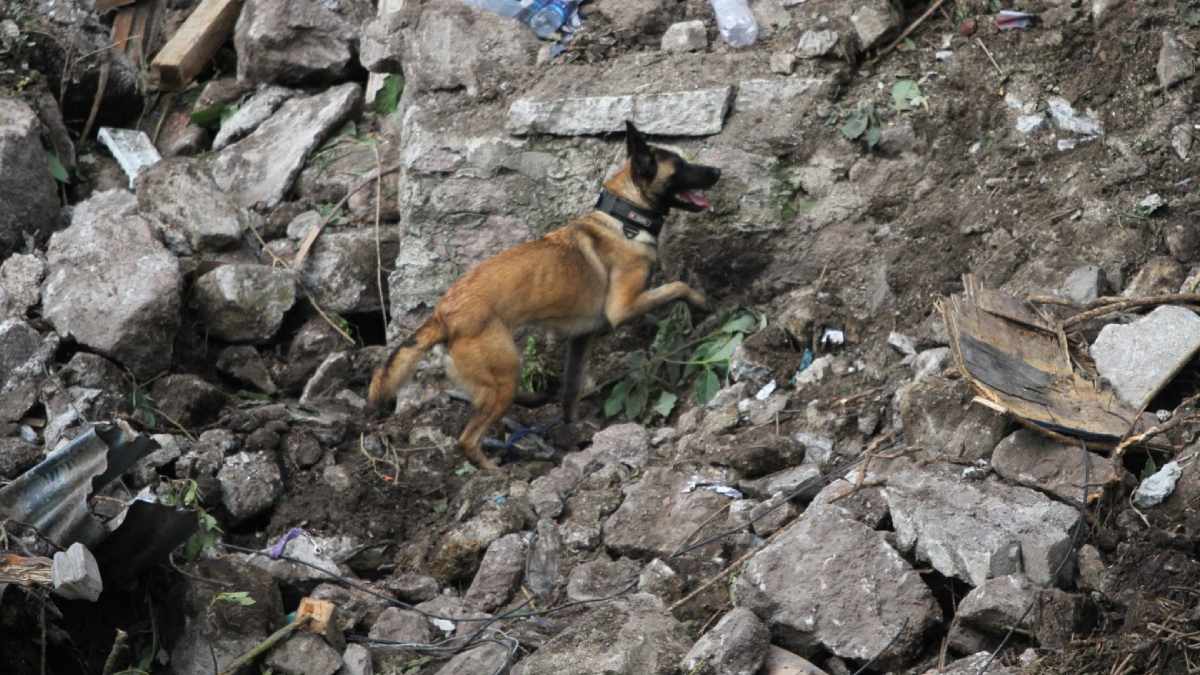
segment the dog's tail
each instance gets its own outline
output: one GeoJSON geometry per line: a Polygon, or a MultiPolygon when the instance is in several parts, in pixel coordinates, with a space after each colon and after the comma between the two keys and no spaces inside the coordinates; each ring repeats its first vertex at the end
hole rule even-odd
{"type": "Polygon", "coordinates": [[[436,313],[418,328],[392,352],[383,366],[375,370],[370,383],[366,411],[369,416],[376,416],[383,412],[384,404],[391,401],[399,387],[407,381],[418,365],[422,356],[434,346],[445,342],[448,337],[445,326],[436,313]]]}

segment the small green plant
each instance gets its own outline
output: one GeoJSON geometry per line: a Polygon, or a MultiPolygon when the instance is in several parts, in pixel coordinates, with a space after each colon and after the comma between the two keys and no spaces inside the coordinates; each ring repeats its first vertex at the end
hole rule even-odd
{"type": "Polygon", "coordinates": [[[666,318],[659,322],[655,338],[648,351],[639,350],[627,355],[627,373],[612,385],[604,405],[604,414],[608,417],[622,416],[628,420],[648,421],[655,418],[667,418],[674,410],[682,393],[689,390],[696,403],[705,404],[714,397],[727,377],[731,357],[746,336],[760,328],[761,319],[752,312],[743,309],[737,310],[726,316],[717,329],[698,339],[688,341],[692,328],[690,313],[686,305],[676,304],[666,318]]]}
{"type": "Polygon", "coordinates": [[[130,398],[130,402],[134,418],[148,428],[153,429],[157,427],[157,422],[156,409],[153,400],[144,388],[135,384],[131,389],[130,398]]]}
{"type": "Polygon", "coordinates": [[[848,115],[839,130],[846,139],[853,141],[861,141],[869,151],[877,146],[881,138],[881,127],[879,117],[872,104],[864,102],[848,115]]]}
{"type": "Polygon", "coordinates": [[[432,657],[428,656],[422,656],[411,659],[405,663],[401,672],[401,675],[416,675],[422,670],[421,669],[432,661],[432,657]]]}
{"type": "Polygon", "coordinates": [[[203,508],[199,501],[198,485],[193,479],[169,481],[159,494],[159,502],[165,505],[196,510],[199,528],[184,544],[182,555],[185,560],[190,561],[194,560],[203,552],[214,547],[222,531],[216,519],[203,508]]]}
{"type": "Polygon", "coordinates": [[[383,86],[377,93],[374,102],[375,111],[380,115],[389,115],[397,110],[399,99],[403,91],[405,82],[402,76],[395,74],[389,74],[384,79],[383,86]]]}
{"type": "Polygon", "coordinates": [[[210,606],[220,603],[224,603],[239,606],[252,606],[256,604],[256,601],[250,597],[248,592],[244,591],[239,591],[235,592],[224,592],[216,593],[213,597],[210,606]]]}
{"type": "Polygon", "coordinates": [[[219,129],[222,124],[237,112],[238,106],[234,104],[219,104],[197,110],[191,113],[190,118],[191,122],[199,126],[210,129],[219,129]]]}
{"type": "Polygon", "coordinates": [[[54,151],[48,150],[47,155],[49,171],[52,177],[59,183],[66,184],[70,182],[70,177],[68,171],[62,163],[60,159],[54,151]]]}
{"type": "Polygon", "coordinates": [[[893,86],[892,91],[893,107],[899,112],[916,109],[922,107],[928,108],[928,102],[916,81],[908,79],[898,80],[893,86]]]}
{"type": "Polygon", "coordinates": [[[520,386],[522,390],[535,393],[544,391],[548,384],[548,371],[543,354],[539,348],[537,339],[531,335],[526,338],[522,358],[522,367],[520,375],[520,386]]]}

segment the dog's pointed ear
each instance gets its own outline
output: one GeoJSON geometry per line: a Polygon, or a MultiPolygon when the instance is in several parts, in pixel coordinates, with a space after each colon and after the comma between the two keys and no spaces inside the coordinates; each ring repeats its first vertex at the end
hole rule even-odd
{"type": "Polygon", "coordinates": [[[629,160],[636,180],[645,184],[652,182],[655,176],[657,163],[653,153],[643,136],[631,120],[626,120],[626,143],[629,160]]]}

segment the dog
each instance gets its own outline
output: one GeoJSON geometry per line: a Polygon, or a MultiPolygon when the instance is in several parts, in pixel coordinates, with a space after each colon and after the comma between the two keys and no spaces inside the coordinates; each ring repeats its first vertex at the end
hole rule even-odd
{"type": "Polygon", "coordinates": [[[722,175],[719,168],[689,163],[673,151],[650,145],[632,122],[626,122],[626,162],[604,185],[594,209],[542,238],[514,246],[478,264],[449,287],[431,316],[392,352],[383,366],[374,371],[369,387],[366,413],[376,418],[415,369],[423,355],[434,346],[445,343],[449,357],[448,375],[468,391],[474,412],[457,442],[466,458],[482,470],[499,469],[483,452],[482,441],[485,432],[502,417],[514,401],[530,403],[517,395],[521,365],[513,334],[520,326],[539,325],[569,337],[560,393],[565,423],[575,418],[588,350],[593,338],[672,301],[683,300],[702,310],[706,305],[705,295],[679,280],[648,290],[647,282],[657,258],[657,243],[664,220],[672,209],[698,213],[712,208],[703,191],[714,186],[722,175]]]}

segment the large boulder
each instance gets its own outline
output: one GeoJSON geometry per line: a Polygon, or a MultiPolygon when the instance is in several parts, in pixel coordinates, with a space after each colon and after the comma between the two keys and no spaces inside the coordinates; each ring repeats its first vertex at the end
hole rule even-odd
{"type": "Polygon", "coordinates": [[[386,293],[386,287],[381,294],[379,280],[384,278],[380,268],[380,261],[394,261],[398,244],[395,228],[390,227],[378,234],[372,230],[323,233],[316,241],[302,269],[302,276],[306,286],[312,292],[317,303],[325,310],[341,313],[359,313],[379,310],[386,293]]]}
{"type": "Polygon", "coordinates": [[[218,188],[204,163],[194,159],[176,158],[162,161],[140,173],[136,184],[139,209],[142,213],[154,216],[163,226],[168,243],[179,253],[186,254],[225,249],[239,244],[249,224],[246,212],[236,206],[223,190],[218,188]]]}
{"type": "Polygon", "coordinates": [[[0,97],[0,195],[4,195],[5,208],[0,209],[0,261],[22,246],[25,233],[40,239],[51,232],[58,220],[60,205],[54,180],[48,168],[48,156],[40,141],[41,125],[35,111],[22,101],[12,98],[0,97]]]}
{"type": "Polygon", "coordinates": [[[682,625],[674,619],[658,599],[647,594],[636,594],[623,599],[599,605],[516,666],[513,675],[559,675],[563,673],[578,675],[673,675],[690,642],[682,625]]]}
{"type": "Polygon", "coordinates": [[[361,86],[349,82],[312,96],[287,100],[271,117],[248,136],[222,150],[213,162],[213,176],[219,188],[229,193],[237,204],[243,207],[272,208],[283,200],[311,152],[350,115],[361,98],[361,86]]]}
{"type": "Polygon", "coordinates": [[[423,91],[465,89],[468,96],[493,96],[511,91],[521,84],[526,70],[534,65],[540,42],[532,32],[518,21],[468,7],[457,0],[431,0],[416,10],[409,12],[407,28],[402,32],[403,54],[401,60],[405,77],[405,86],[415,93],[423,91]]]}
{"type": "Polygon", "coordinates": [[[977,586],[990,577],[1022,572],[1039,585],[1066,585],[1074,575],[1073,566],[1063,561],[1073,555],[1073,532],[1080,518],[1077,510],[1027,488],[1012,486],[995,479],[975,481],[962,478],[960,469],[945,465],[934,465],[918,469],[901,470],[888,477],[884,491],[900,547],[915,554],[917,559],[928,562],[941,573],[977,586]]]}
{"type": "Polygon", "coordinates": [[[234,44],[238,57],[238,80],[253,82],[271,82],[281,84],[316,84],[336,82],[351,74],[357,52],[360,26],[373,14],[370,0],[341,0],[337,2],[324,2],[320,0],[247,0],[236,26],[234,44]]]}
{"type": "Polygon", "coordinates": [[[770,632],[764,623],[750,610],[739,607],[730,611],[709,631],[697,641],[681,664],[681,669],[686,673],[698,675],[756,675],[764,662],[770,642],[770,632]]]}
{"type": "Polygon", "coordinates": [[[813,506],[797,521],[751,558],[734,584],[735,605],[749,608],[769,625],[775,642],[804,656],[825,650],[843,658],[862,661],[875,659],[881,670],[891,668],[914,656],[924,640],[926,631],[939,620],[938,608],[931,591],[903,557],[887,543],[886,534],[869,528],[835,506],[813,506]]]}
{"type": "Polygon", "coordinates": [[[52,236],[47,251],[48,274],[42,292],[43,313],[61,337],[72,337],[81,344],[114,359],[140,377],[148,377],[168,367],[172,360],[174,339],[180,323],[181,276],[178,263],[159,240],[153,223],[136,213],[136,200],[132,194],[117,190],[100,193],[75,207],[70,227],[52,236]]]}
{"type": "Polygon", "coordinates": [[[625,498],[618,509],[603,523],[604,542],[609,549],[620,555],[636,558],[670,557],[679,546],[688,532],[693,532],[724,507],[728,499],[712,491],[701,489],[685,490],[689,482],[689,475],[664,468],[655,467],[647,470],[642,479],[625,489],[625,498]]]}
{"type": "Polygon", "coordinates": [[[192,301],[209,332],[216,338],[230,342],[262,343],[270,340],[278,330],[286,313],[294,304],[296,297],[294,277],[290,272],[264,265],[237,264],[221,266],[201,276],[194,285],[192,301]]]}

